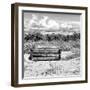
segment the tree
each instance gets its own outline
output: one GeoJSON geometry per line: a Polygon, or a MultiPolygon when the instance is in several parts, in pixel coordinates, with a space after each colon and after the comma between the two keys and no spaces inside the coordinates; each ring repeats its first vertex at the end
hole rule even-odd
{"type": "Polygon", "coordinates": [[[38,41],[43,39],[43,35],[40,33],[35,33],[34,36],[34,41],[38,41]]]}

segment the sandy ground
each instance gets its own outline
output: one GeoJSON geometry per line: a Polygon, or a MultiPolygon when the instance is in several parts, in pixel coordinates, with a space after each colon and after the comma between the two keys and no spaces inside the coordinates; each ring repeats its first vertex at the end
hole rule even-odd
{"type": "Polygon", "coordinates": [[[68,52],[62,52],[61,55],[62,56],[61,60],[57,61],[35,61],[37,62],[33,61],[30,61],[28,60],[29,54],[25,54],[24,57],[25,61],[24,62],[24,77],[35,78],[39,78],[42,77],[40,78],[45,77],[43,78],[52,77],[64,77],[73,76],[74,75],[75,76],[80,75],[80,58],[79,57],[68,60],[62,60],[62,58],[64,58],[68,56],[74,54],[70,51],[68,52]]]}

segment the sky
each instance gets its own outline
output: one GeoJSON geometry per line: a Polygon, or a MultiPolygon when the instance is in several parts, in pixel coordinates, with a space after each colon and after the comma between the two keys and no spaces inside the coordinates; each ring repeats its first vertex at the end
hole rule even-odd
{"type": "Polygon", "coordinates": [[[66,14],[62,13],[49,13],[35,12],[24,12],[24,24],[25,30],[36,29],[40,29],[44,30],[53,29],[59,30],[61,28],[70,28],[79,26],[80,22],[80,15],[78,14],[68,14],[64,13],[66,14]]]}

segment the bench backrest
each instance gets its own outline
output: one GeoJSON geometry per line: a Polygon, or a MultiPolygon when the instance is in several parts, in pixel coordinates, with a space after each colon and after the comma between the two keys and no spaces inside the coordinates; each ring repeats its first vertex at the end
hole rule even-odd
{"type": "Polygon", "coordinates": [[[52,61],[56,60],[60,60],[61,58],[61,50],[60,49],[52,48],[41,48],[37,49],[33,49],[32,52],[31,57],[32,55],[32,60],[37,61],[49,61],[54,60],[52,61]]]}

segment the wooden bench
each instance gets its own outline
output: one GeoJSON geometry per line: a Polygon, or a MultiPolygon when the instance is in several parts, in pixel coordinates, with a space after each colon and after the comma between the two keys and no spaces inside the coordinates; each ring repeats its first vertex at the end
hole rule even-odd
{"type": "Polygon", "coordinates": [[[52,48],[40,48],[38,49],[34,49],[31,51],[29,59],[35,61],[51,61],[52,60],[53,61],[62,59],[61,58],[61,50],[60,49],[52,48]]]}

